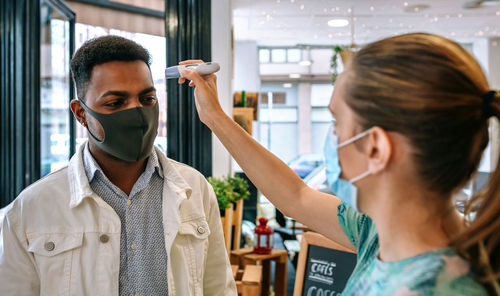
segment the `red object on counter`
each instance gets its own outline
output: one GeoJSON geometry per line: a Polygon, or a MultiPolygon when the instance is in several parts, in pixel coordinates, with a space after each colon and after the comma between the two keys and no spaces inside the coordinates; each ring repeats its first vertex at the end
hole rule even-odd
{"type": "Polygon", "coordinates": [[[254,253],[261,254],[269,254],[273,248],[273,229],[267,225],[268,220],[264,217],[258,218],[259,224],[255,228],[255,232],[257,239],[257,244],[254,248],[254,253]]]}

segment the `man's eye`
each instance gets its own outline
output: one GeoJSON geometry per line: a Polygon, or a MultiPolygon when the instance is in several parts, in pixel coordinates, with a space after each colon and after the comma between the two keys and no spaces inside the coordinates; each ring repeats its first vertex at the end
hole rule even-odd
{"type": "Polygon", "coordinates": [[[115,101],[112,101],[105,104],[105,106],[109,107],[113,107],[115,108],[123,105],[123,101],[119,100],[115,101]]]}
{"type": "Polygon", "coordinates": [[[152,103],[156,102],[157,98],[154,96],[147,96],[149,97],[145,97],[141,99],[142,102],[148,104],[154,104],[152,103]]]}

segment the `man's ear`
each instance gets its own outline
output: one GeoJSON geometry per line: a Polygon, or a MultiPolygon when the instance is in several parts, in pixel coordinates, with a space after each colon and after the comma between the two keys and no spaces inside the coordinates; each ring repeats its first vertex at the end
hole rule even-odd
{"type": "Polygon", "coordinates": [[[83,108],[80,104],[80,101],[76,100],[78,99],[73,99],[70,103],[70,107],[72,112],[79,123],[83,125],[85,127],[87,127],[87,123],[85,115],[86,114],[84,109],[83,108]]]}
{"type": "Polygon", "coordinates": [[[392,155],[392,143],[390,137],[386,131],[379,127],[373,127],[370,132],[368,136],[369,162],[369,169],[372,174],[375,174],[382,171],[387,167],[392,155]]]}

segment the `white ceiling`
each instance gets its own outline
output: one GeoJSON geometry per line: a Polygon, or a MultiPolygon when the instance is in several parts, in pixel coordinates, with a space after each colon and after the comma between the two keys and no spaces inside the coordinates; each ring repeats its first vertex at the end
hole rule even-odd
{"type": "Polygon", "coordinates": [[[351,16],[350,9],[353,9],[354,19],[354,31],[355,43],[362,44],[393,35],[409,32],[430,32],[463,42],[470,42],[477,38],[500,37],[500,5],[473,9],[463,9],[463,4],[469,0],[390,0],[384,1],[350,0],[232,0],[233,14],[234,36],[236,40],[256,40],[259,45],[290,46],[301,44],[316,44],[320,45],[343,44],[351,44],[351,25],[343,28],[332,28],[327,25],[328,20],[335,18],[345,18],[350,20],[351,16]],[[431,7],[415,12],[406,12],[405,9],[420,4],[424,4],[431,7]]]}

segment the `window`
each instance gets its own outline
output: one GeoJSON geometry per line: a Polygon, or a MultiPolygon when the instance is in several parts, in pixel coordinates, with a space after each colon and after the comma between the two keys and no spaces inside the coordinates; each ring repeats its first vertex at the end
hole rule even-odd
{"type": "Polygon", "coordinates": [[[272,49],[271,54],[273,64],[274,63],[285,63],[287,58],[287,53],[286,49],[272,49]]]}
{"type": "MultiPolygon", "coordinates": [[[[166,67],[166,45],[164,37],[146,34],[129,32],[120,30],[110,29],[94,26],[82,24],[76,24],[76,50],[86,41],[92,38],[107,35],[118,35],[134,41],[141,45],[148,50],[152,58],[151,70],[159,104],[159,121],[158,134],[155,140],[155,144],[166,153],[167,143],[166,133],[167,129],[166,124],[166,81],[164,75],[164,71],[166,67]]],[[[76,128],[77,146],[85,141],[87,137],[86,129],[77,123],[76,128]]]]}
{"type": "Polygon", "coordinates": [[[316,83],[311,85],[311,106],[316,107],[326,107],[328,106],[334,89],[333,84],[329,83],[320,84],[316,83]]]}
{"type": "Polygon", "coordinates": [[[297,105],[298,87],[295,83],[290,88],[285,88],[282,83],[266,82],[262,82],[261,89],[258,122],[258,132],[256,135],[257,140],[265,147],[286,163],[298,156],[298,110],[297,105]]]}
{"type": "Polygon", "coordinates": [[[69,146],[70,112],[69,108],[70,84],[69,68],[70,56],[70,23],[68,19],[57,10],[45,2],[42,2],[40,9],[41,22],[40,33],[40,41],[41,45],[40,54],[40,106],[41,110],[40,115],[41,124],[40,131],[40,138],[41,142],[40,153],[41,164],[40,171],[41,176],[44,176],[51,172],[60,168],[66,164],[69,158],[70,151],[69,146]]]}
{"type": "MultiPolygon", "coordinates": [[[[71,117],[69,106],[69,64],[70,60],[69,41],[69,24],[57,12],[48,6],[42,5],[41,10],[42,19],[41,36],[41,150],[41,177],[67,164],[69,158],[70,144],[69,121],[71,117]]],[[[75,28],[76,44],[76,50],[86,41],[92,38],[107,35],[118,35],[135,41],[147,49],[152,57],[151,71],[156,89],[160,109],[158,134],[154,144],[166,151],[167,140],[166,135],[166,83],[164,75],[164,70],[166,66],[165,45],[165,37],[123,31],[81,24],[76,24],[75,28]]],[[[77,123],[75,127],[75,142],[76,148],[86,141],[87,136],[86,129],[77,123]]]]}
{"type": "Polygon", "coordinates": [[[332,120],[333,118],[328,107],[334,87],[331,83],[316,83],[311,85],[311,125],[312,137],[311,135],[312,143],[311,147],[313,153],[322,155],[325,138],[332,120]]]}
{"type": "Polygon", "coordinates": [[[270,53],[269,49],[260,49],[259,52],[259,59],[260,63],[270,63],[270,53]]]}
{"type": "Polygon", "coordinates": [[[299,63],[302,59],[302,49],[298,48],[259,48],[259,61],[261,64],[272,63],[299,63]]]}
{"type": "Polygon", "coordinates": [[[297,63],[301,61],[301,50],[299,49],[288,49],[287,52],[287,61],[290,63],[297,63]]]}

